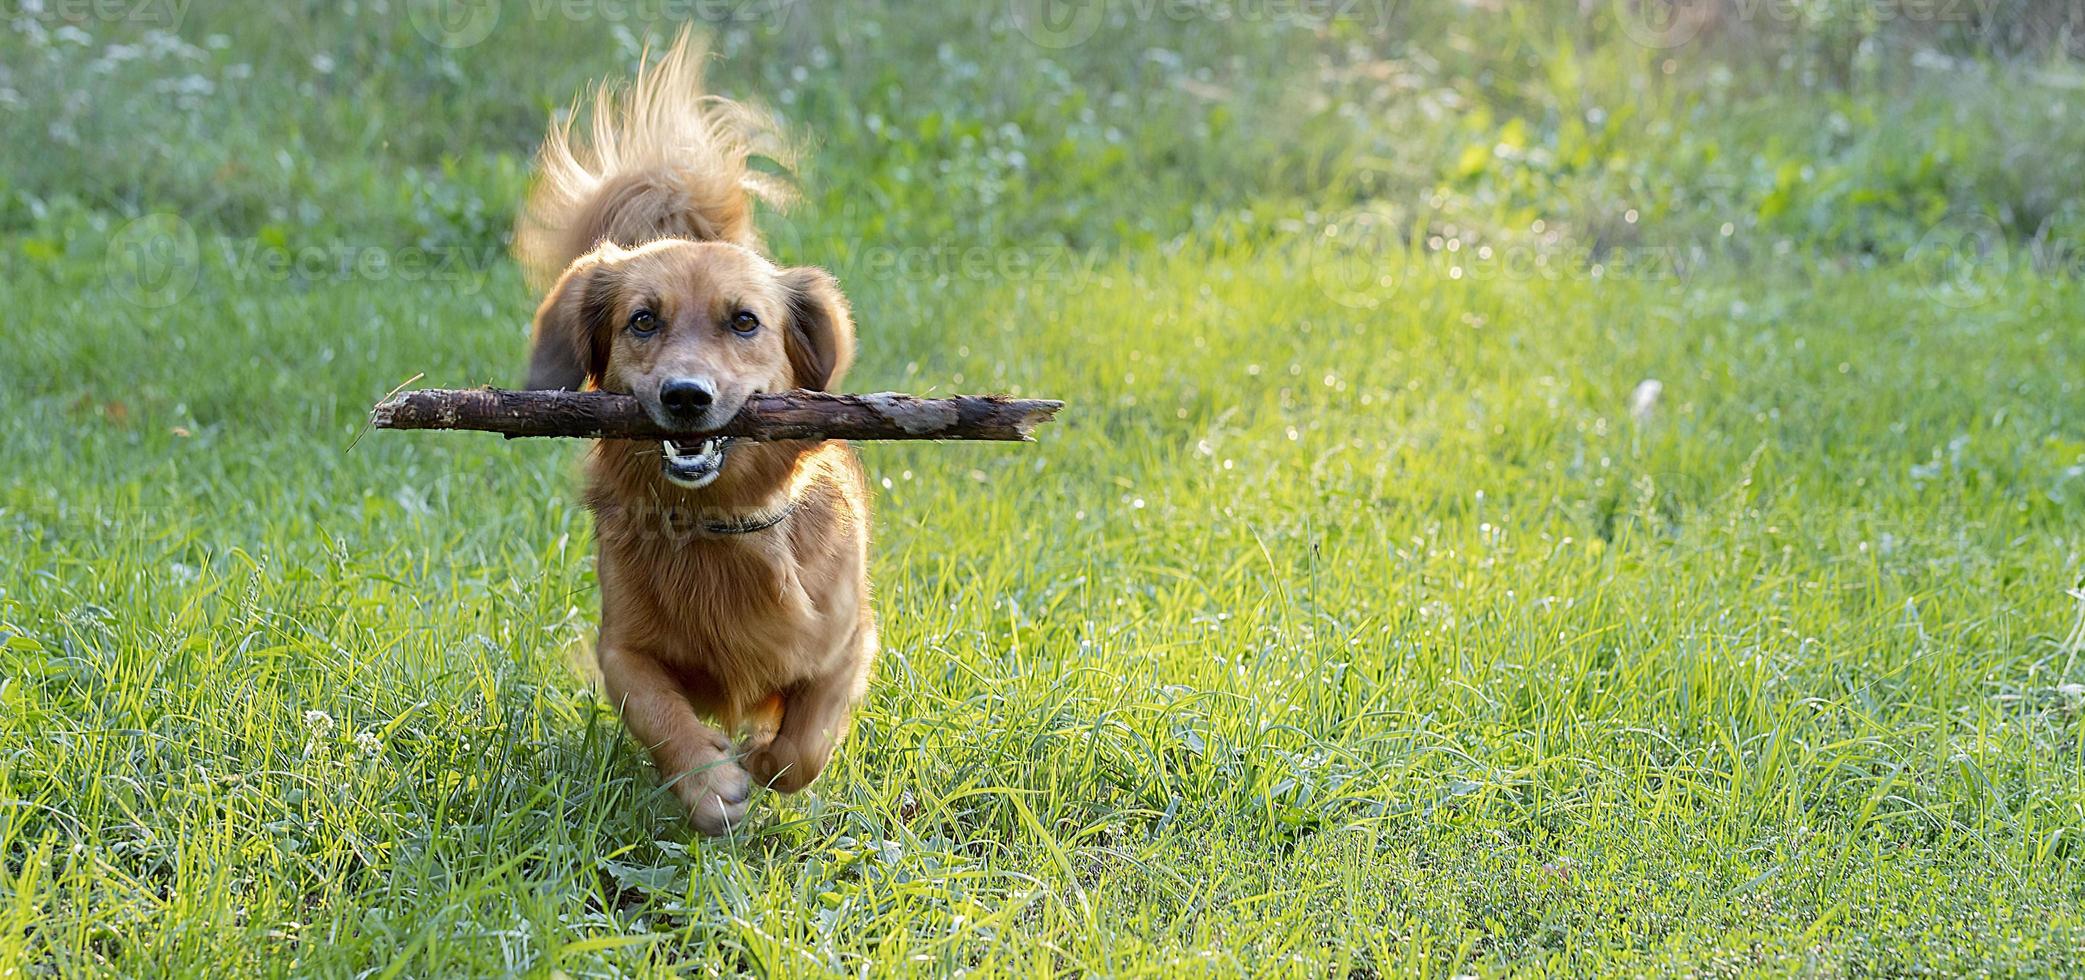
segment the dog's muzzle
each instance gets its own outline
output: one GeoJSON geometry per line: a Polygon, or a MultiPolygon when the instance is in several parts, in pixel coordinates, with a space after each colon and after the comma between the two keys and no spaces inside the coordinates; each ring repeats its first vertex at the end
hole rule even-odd
{"type": "Polygon", "coordinates": [[[726,451],[731,440],[724,437],[713,437],[694,442],[668,439],[662,442],[662,469],[667,480],[679,486],[690,489],[698,489],[712,483],[722,473],[726,451]]]}

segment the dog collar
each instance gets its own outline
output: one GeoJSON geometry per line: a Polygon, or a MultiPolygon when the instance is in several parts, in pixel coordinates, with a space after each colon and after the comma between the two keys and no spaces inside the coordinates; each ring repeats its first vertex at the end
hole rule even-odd
{"type": "Polygon", "coordinates": [[[702,525],[704,532],[715,535],[735,535],[755,533],[775,527],[791,517],[797,506],[796,501],[792,500],[769,512],[723,521],[704,521],[702,525]]]}

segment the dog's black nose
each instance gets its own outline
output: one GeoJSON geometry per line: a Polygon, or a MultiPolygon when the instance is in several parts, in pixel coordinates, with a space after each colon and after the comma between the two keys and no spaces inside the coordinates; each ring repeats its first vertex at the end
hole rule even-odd
{"type": "Polygon", "coordinates": [[[707,381],[683,378],[669,381],[662,385],[659,396],[662,406],[671,414],[686,416],[699,415],[710,407],[714,400],[714,391],[707,381]]]}

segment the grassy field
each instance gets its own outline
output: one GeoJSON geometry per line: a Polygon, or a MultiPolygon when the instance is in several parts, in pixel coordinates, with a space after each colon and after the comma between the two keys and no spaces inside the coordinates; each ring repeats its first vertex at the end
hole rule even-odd
{"type": "Polygon", "coordinates": [[[1037,446],[863,446],[880,497],[874,572],[886,651],[850,742],[812,792],[764,802],[739,841],[694,837],[583,672],[597,597],[572,445],[360,431],[368,404],[399,383],[513,383],[532,304],[503,242],[542,120],[588,77],[623,74],[663,27],[584,6],[507,3],[491,26],[330,5],[197,5],[162,24],[16,4],[0,58],[0,974],[1248,974],[1253,976],[2078,973],[2085,955],[2085,294],[2078,281],[2085,123],[2062,55],[1858,22],[1710,35],[1667,48],[1575,4],[1355,7],[1339,18],[1213,19],[1222,6],[1112,4],[1091,37],[1037,36],[1000,6],[778,3],[717,20],[719,88],[766,101],[810,139],[805,206],[768,224],[783,258],[832,266],[860,309],[864,349],[850,388],[1050,394],[1072,406],[1037,446]]]}

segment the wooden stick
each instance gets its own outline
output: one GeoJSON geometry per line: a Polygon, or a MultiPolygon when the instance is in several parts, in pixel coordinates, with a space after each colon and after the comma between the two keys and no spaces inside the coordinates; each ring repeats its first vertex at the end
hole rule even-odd
{"type": "Polygon", "coordinates": [[[925,398],[895,393],[840,394],[800,391],[756,395],[727,423],[711,432],[680,432],[657,424],[632,396],[593,391],[516,391],[482,388],[464,390],[421,389],[396,393],[374,406],[370,418],[377,429],[461,429],[496,432],[508,437],[561,437],[657,440],[671,438],[694,439],[725,436],[765,441],[814,439],[1030,441],[1034,428],[1053,419],[1062,401],[984,396],[925,398]]]}

